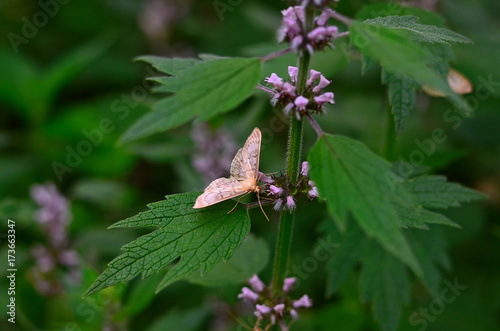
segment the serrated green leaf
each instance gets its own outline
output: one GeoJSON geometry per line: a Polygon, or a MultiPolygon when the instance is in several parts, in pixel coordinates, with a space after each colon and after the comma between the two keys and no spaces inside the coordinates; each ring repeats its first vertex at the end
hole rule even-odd
{"type": "Polygon", "coordinates": [[[185,58],[169,58],[157,56],[139,56],[133,60],[139,61],[143,61],[149,64],[154,68],[163,73],[173,76],[180,74],[184,70],[190,68],[201,61],[197,59],[185,58]]]}
{"type": "Polygon", "coordinates": [[[418,263],[400,229],[401,221],[393,204],[395,202],[400,205],[413,205],[412,197],[403,187],[390,169],[390,163],[377,156],[361,143],[342,136],[331,136],[327,135],[316,143],[309,155],[311,169],[310,174],[317,186],[321,197],[325,198],[330,213],[336,221],[340,228],[345,228],[348,212],[352,213],[356,221],[367,234],[377,239],[383,247],[409,265],[418,276],[422,273],[418,263]]]}
{"type": "Polygon", "coordinates": [[[484,195],[476,191],[462,186],[456,183],[447,182],[446,177],[433,175],[434,176],[422,176],[410,179],[405,183],[405,187],[414,194],[419,204],[426,208],[443,209],[451,207],[459,207],[461,203],[481,200],[486,198],[484,195]]]}
{"type": "Polygon", "coordinates": [[[391,29],[405,30],[412,39],[419,42],[450,44],[450,42],[463,43],[472,43],[471,40],[461,35],[450,30],[431,25],[418,24],[417,21],[420,19],[416,16],[407,15],[403,16],[393,16],[379,17],[372,19],[365,20],[364,23],[379,25],[391,29]]]}
{"type": "Polygon", "coordinates": [[[391,111],[394,117],[396,133],[399,137],[404,127],[405,121],[413,107],[415,99],[415,81],[407,76],[402,74],[392,74],[384,70],[383,73],[383,83],[387,84],[389,88],[388,91],[389,103],[391,106],[391,111]]]}
{"type": "Polygon", "coordinates": [[[250,220],[245,208],[239,208],[228,214],[234,204],[230,201],[223,202],[203,209],[193,209],[194,201],[200,193],[194,192],[166,196],[165,200],[147,205],[150,210],[114,224],[109,228],[138,227],[158,228],[121,248],[126,252],[110,262],[108,267],[86,291],[85,296],[90,295],[100,290],[118,283],[128,281],[140,274],[145,278],[165,268],[171,263],[181,258],[167,273],[158,286],[157,291],[199,269],[201,273],[205,273],[212,269],[219,261],[229,259],[244,240],[250,229],[250,220]]]}
{"type": "Polygon", "coordinates": [[[450,266],[450,261],[446,251],[447,247],[445,242],[437,231],[434,229],[430,231],[411,230],[407,232],[407,238],[411,245],[415,254],[420,262],[423,270],[424,271],[422,281],[430,292],[435,297],[439,297],[440,288],[442,279],[441,269],[447,270],[450,266]]]}
{"type": "Polygon", "coordinates": [[[359,227],[354,226],[346,232],[344,240],[338,249],[336,249],[332,257],[328,263],[327,268],[328,277],[326,287],[326,295],[330,296],[337,292],[340,287],[347,278],[349,274],[355,266],[358,261],[364,254],[368,243],[366,239],[366,236],[359,227]]]}
{"type": "Polygon", "coordinates": [[[427,224],[438,224],[447,225],[452,227],[461,228],[458,224],[452,221],[444,215],[430,211],[425,209],[420,206],[411,208],[405,208],[401,206],[396,206],[399,215],[401,219],[403,225],[410,227],[427,230],[428,228],[427,224]]]}
{"type": "Polygon", "coordinates": [[[426,208],[432,208],[436,209],[460,206],[460,202],[467,202],[477,200],[484,199],[484,196],[478,192],[464,187],[458,184],[447,182],[445,177],[441,176],[435,176],[424,175],[408,179],[404,183],[405,188],[413,194],[418,206],[405,206],[395,203],[399,215],[404,225],[422,229],[428,229],[427,224],[440,224],[460,228],[460,226],[442,214],[427,210],[426,208]]]}
{"type": "Polygon", "coordinates": [[[245,282],[255,274],[259,273],[267,264],[269,260],[270,251],[265,241],[250,235],[246,239],[241,246],[227,262],[222,262],[218,264],[210,271],[203,275],[195,272],[187,277],[188,281],[208,286],[222,286],[230,284],[239,284],[245,282]]]}
{"type": "Polygon", "coordinates": [[[140,59],[150,63],[170,76],[152,78],[160,84],[154,90],[158,92],[175,92],[154,104],[152,111],[141,118],[123,134],[119,142],[123,143],[176,127],[196,118],[203,122],[216,115],[233,109],[250,96],[258,82],[261,71],[261,59],[227,58],[216,58],[204,61],[174,59],[170,61],[166,59],[162,60],[156,57],[141,57],[140,59]]]}
{"type": "Polygon", "coordinates": [[[363,267],[361,273],[360,285],[362,298],[366,301],[371,301],[373,305],[373,311],[376,319],[381,325],[383,330],[388,331],[397,330],[402,312],[402,306],[408,304],[409,300],[409,292],[410,284],[407,273],[403,264],[393,256],[384,251],[378,244],[372,243],[371,247],[365,251],[363,267]]]}
{"type": "Polygon", "coordinates": [[[408,37],[407,30],[403,29],[390,28],[381,24],[376,20],[366,20],[362,22],[355,22],[350,26],[351,36],[350,34],[351,41],[361,52],[364,56],[368,56],[380,62],[381,66],[387,71],[392,73],[406,76],[413,80],[421,86],[425,85],[435,90],[442,91],[465,115],[470,114],[472,110],[465,100],[452,91],[447,82],[446,78],[433,68],[435,64],[443,61],[429,50],[425,43],[420,43],[408,37]]]}

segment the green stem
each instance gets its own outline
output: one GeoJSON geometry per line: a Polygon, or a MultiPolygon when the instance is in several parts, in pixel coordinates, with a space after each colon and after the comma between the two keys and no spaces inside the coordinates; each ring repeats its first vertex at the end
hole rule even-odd
{"type": "MultiPolygon", "coordinates": [[[[276,250],[273,273],[273,281],[272,288],[274,297],[279,298],[282,294],[282,290],[285,278],[287,274],[292,237],[295,212],[283,211],[281,215],[276,250]]],[[[290,122],[290,128],[288,140],[288,147],[286,171],[287,182],[292,185],[297,181],[301,157],[302,137],[302,121],[292,115],[290,122]]],[[[307,51],[303,50],[299,52],[296,89],[298,96],[305,91],[311,57],[307,51]]],[[[305,27],[306,31],[310,31],[314,21],[314,8],[308,6],[306,9],[306,18],[305,27]]]]}

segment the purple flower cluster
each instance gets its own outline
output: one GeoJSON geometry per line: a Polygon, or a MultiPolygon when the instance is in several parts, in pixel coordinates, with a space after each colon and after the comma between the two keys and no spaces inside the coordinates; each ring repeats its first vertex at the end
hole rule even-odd
{"type": "Polygon", "coordinates": [[[71,216],[69,207],[69,203],[64,196],[60,195],[53,183],[49,183],[44,185],[32,185],[30,192],[33,199],[40,207],[35,213],[35,220],[43,226],[45,231],[47,234],[52,246],[57,247],[61,247],[67,245],[67,226],[71,221],[71,216]]]}
{"type": "Polygon", "coordinates": [[[265,192],[274,199],[273,209],[279,211],[284,209],[292,211],[296,208],[296,203],[297,201],[306,199],[310,201],[319,196],[318,190],[314,182],[309,179],[309,163],[305,160],[302,164],[301,169],[297,183],[292,185],[287,182],[285,176],[281,176],[272,178],[266,176],[267,181],[262,180],[262,174],[260,180],[266,183],[266,187],[265,192]]]}
{"type": "Polygon", "coordinates": [[[290,78],[290,82],[286,82],[273,72],[270,77],[266,77],[265,82],[275,89],[269,89],[269,93],[272,94],[271,104],[282,108],[285,115],[290,115],[293,113],[299,120],[307,113],[320,113],[324,114],[325,111],[323,105],[327,103],[334,104],[334,95],[331,91],[320,94],[321,90],[331,83],[331,82],[322,75],[320,71],[310,70],[310,75],[306,83],[306,89],[302,95],[297,95],[295,85],[297,78],[298,68],[289,65],[288,70],[290,78]]]}
{"type": "Polygon", "coordinates": [[[304,5],[298,6],[290,7],[282,11],[283,18],[282,25],[278,31],[278,42],[287,42],[293,51],[297,51],[300,49],[305,49],[312,55],[315,50],[322,50],[327,46],[333,47],[332,41],[336,38],[339,32],[337,26],[328,26],[327,23],[328,20],[334,12],[332,9],[328,8],[323,9],[322,13],[314,19],[314,28],[309,32],[307,32],[304,26],[305,22],[305,14],[304,5]]]}
{"type": "Polygon", "coordinates": [[[57,191],[57,189],[53,183],[49,183],[44,185],[33,185],[31,189],[31,195],[33,199],[40,207],[35,213],[34,217],[35,221],[41,224],[49,242],[48,246],[37,244],[31,249],[31,253],[35,260],[35,267],[30,270],[30,276],[38,292],[43,295],[56,295],[62,292],[62,286],[55,276],[58,266],[68,269],[67,277],[72,283],[78,283],[80,279],[80,271],[78,267],[79,261],[79,257],[78,253],[68,247],[69,241],[67,228],[71,221],[70,205],[68,200],[57,191]]]}
{"type": "Polygon", "coordinates": [[[268,318],[271,324],[279,324],[283,330],[287,328],[285,322],[285,318],[287,315],[295,320],[299,317],[297,309],[304,308],[308,308],[312,307],[312,301],[307,295],[303,295],[299,300],[292,300],[288,295],[289,291],[292,289],[296,282],[296,278],[293,277],[285,279],[283,289],[284,296],[277,300],[272,298],[271,293],[271,289],[265,286],[265,285],[256,274],[248,282],[251,288],[245,287],[242,288],[242,292],[238,296],[238,298],[251,303],[254,307],[254,314],[258,319],[258,321],[268,318]]]}
{"type": "Polygon", "coordinates": [[[191,136],[195,143],[197,151],[192,157],[192,162],[193,166],[202,177],[205,182],[209,183],[215,179],[226,175],[231,165],[232,160],[237,150],[237,146],[233,138],[229,132],[222,128],[211,130],[206,123],[192,127],[191,136]]]}

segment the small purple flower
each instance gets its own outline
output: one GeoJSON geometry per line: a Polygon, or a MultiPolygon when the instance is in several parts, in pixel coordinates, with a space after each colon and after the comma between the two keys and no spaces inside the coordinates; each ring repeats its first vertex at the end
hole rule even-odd
{"type": "Polygon", "coordinates": [[[283,200],[284,199],[278,199],[274,202],[273,206],[273,210],[278,211],[282,208],[283,200]]]}
{"type": "Polygon", "coordinates": [[[282,14],[284,18],[295,18],[295,15],[293,7],[289,7],[281,11],[282,14]]]}
{"type": "Polygon", "coordinates": [[[265,82],[269,84],[270,84],[274,85],[272,86],[278,89],[282,87],[283,83],[283,80],[278,76],[274,73],[273,72],[270,76],[265,78],[265,82]]]}
{"type": "Polygon", "coordinates": [[[265,305],[261,305],[257,304],[256,307],[255,315],[258,317],[260,317],[269,314],[272,310],[271,308],[265,305]]]}
{"type": "Polygon", "coordinates": [[[196,152],[192,155],[191,160],[193,166],[207,184],[215,179],[226,175],[237,149],[237,145],[230,132],[223,128],[213,130],[205,123],[197,125],[193,126],[191,130],[191,137],[195,143],[196,147],[196,152]]]}
{"type": "Polygon", "coordinates": [[[320,106],[324,103],[327,103],[334,104],[334,94],[331,92],[327,92],[313,98],[320,106]]]}
{"type": "Polygon", "coordinates": [[[293,306],[295,309],[302,308],[308,308],[312,307],[312,300],[308,297],[307,293],[306,295],[303,295],[300,299],[293,302],[293,306]]]}
{"type": "Polygon", "coordinates": [[[275,185],[270,185],[270,189],[271,193],[277,196],[281,195],[283,193],[283,189],[279,187],[273,186],[275,185]]]}
{"type": "Polygon", "coordinates": [[[310,41],[313,42],[318,42],[322,40],[322,39],[326,39],[327,33],[327,29],[324,27],[318,27],[309,32],[307,36],[310,41]]]}
{"type": "Polygon", "coordinates": [[[291,102],[289,102],[283,109],[283,113],[288,116],[291,112],[294,107],[294,104],[291,102]]]}
{"type": "Polygon", "coordinates": [[[62,265],[69,266],[77,266],[79,263],[79,256],[77,252],[73,250],[65,250],[59,254],[59,260],[62,265]]]}
{"type": "Polygon", "coordinates": [[[298,70],[298,68],[293,66],[288,66],[288,73],[290,77],[292,82],[295,82],[297,78],[298,70]]]}
{"type": "Polygon", "coordinates": [[[290,48],[295,51],[297,51],[300,45],[302,45],[303,41],[303,37],[300,35],[296,35],[292,40],[290,44],[290,48]]]}
{"type": "Polygon", "coordinates": [[[288,209],[291,210],[295,209],[296,205],[294,200],[292,196],[287,196],[286,200],[286,204],[288,209]]]}
{"type": "Polygon", "coordinates": [[[305,22],[305,16],[304,7],[302,6],[294,6],[293,9],[295,14],[299,21],[304,22],[305,22]]]}
{"type": "Polygon", "coordinates": [[[49,249],[39,244],[36,245],[36,246],[31,249],[31,253],[36,260],[36,264],[39,270],[43,273],[47,273],[53,270],[56,266],[56,262],[49,249]]]}
{"type": "Polygon", "coordinates": [[[280,92],[276,92],[271,99],[270,102],[273,107],[276,106],[276,105],[281,97],[281,93],[280,92]]]}
{"type": "Polygon", "coordinates": [[[274,179],[271,178],[273,177],[268,176],[265,174],[259,171],[259,181],[263,182],[267,184],[269,184],[274,183],[274,179]]]}
{"type": "Polygon", "coordinates": [[[312,86],[317,79],[321,76],[321,72],[311,69],[310,72],[310,76],[306,83],[307,86],[312,86]]]}
{"type": "Polygon", "coordinates": [[[70,205],[67,199],[59,193],[56,187],[53,183],[49,183],[42,185],[33,185],[30,190],[31,195],[33,199],[40,207],[35,213],[34,217],[36,221],[42,224],[53,247],[58,248],[65,247],[68,240],[67,229],[67,225],[71,222],[70,205]]]}
{"type": "Polygon", "coordinates": [[[314,186],[309,192],[308,190],[308,196],[309,194],[310,198],[315,199],[313,198],[319,197],[319,193],[317,187],[314,186]]]}
{"type": "Polygon", "coordinates": [[[283,291],[286,293],[290,291],[290,289],[294,286],[296,282],[296,278],[295,277],[291,277],[289,278],[285,278],[283,287],[283,291]]]}
{"type": "Polygon", "coordinates": [[[305,162],[302,162],[301,169],[301,173],[302,175],[307,177],[309,172],[309,165],[307,161],[303,161],[305,162]]]}
{"type": "Polygon", "coordinates": [[[317,17],[316,22],[319,26],[325,26],[328,20],[334,12],[334,11],[328,8],[328,9],[323,10],[321,14],[317,17]]]}
{"type": "Polygon", "coordinates": [[[300,96],[296,98],[294,102],[295,106],[300,110],[304,111],[306,107],[309,102],[310,101],[306,98],[302,96],[300,96]]]}
{"type": "Polygon", "coordinates": [[[312,91],[316,94],[320,92],[321,90],[322,89],[331,83],[331,81],[327,80],[322,74],[320,77],[320,81],[317,86],[314,87],[312,91]]]}
{"type": "Polygon", "coordinates": [[[238,294],[238,299],[242,299],[247,300],[252,302],[256,302],[258,299],[259,297],[260,296],[248,288],[247,287],[243,287],[242,289],[242,293],[238,294]]]}
{"type": "Polygon", "coordinates": [[[328,26],[327,28],[326,26],[327,34],[329,37],[333,37],[334,35],[338,34],[338,27],[336,26],[328,26]]]}
{"type": "Polygon", "coordinates": [[[291,316],[293,320],[297,320],[299,317],[299,316],[296,310],[295,309],[291,309],[290,312],[290,316],[291,316]]]}
{"type": "Polygon", "coordinates": [[[258,293],[262,292],[265,288],[265,284],[261,281],[257,275],[258,274],[254,274],[252,278],[249,281],[249,283],[253,290],[258,293]]]}
{"type": "Polygon", "coordinates": [[[274,309],[274,310],[278,315],[282,316],[285,310],[285,304],[282,303],[282,304],[275,305],[273,309],[274,309]]]}
{"type": "Polygon", "coordinates": [[[286,82],[287,83],[284,83],[282,87],[282,91],[286,94],[292,97],[296,95],[296,88],[295,86],[291,84],[286,82]]]}

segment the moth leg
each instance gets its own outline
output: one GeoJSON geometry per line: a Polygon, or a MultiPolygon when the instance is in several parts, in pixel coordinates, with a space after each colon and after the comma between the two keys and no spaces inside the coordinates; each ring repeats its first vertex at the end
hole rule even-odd
{"type": "Polygon", "coordinates": [[[242,198],[246,196],[250,193],[252,192],[250,191],[248,192],[243,195],[239,197],[235,205],[227,214],[230,214],[236,207],[239,203],[242,198]]]}

